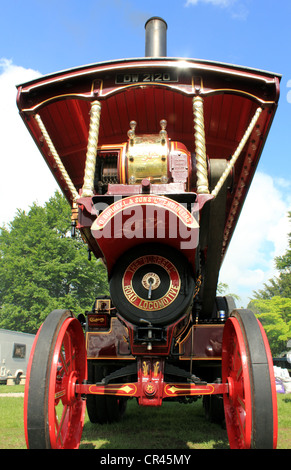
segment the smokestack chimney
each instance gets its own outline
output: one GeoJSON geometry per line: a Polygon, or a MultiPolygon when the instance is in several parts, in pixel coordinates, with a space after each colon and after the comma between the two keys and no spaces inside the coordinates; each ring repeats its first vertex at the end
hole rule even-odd
{"type": "Polygon", "coordinates": [[[148,57],[167,57],[167,24],[162,18],[158,17],[152,17],[147,21],[145,25],[146,33],[145,56],[148,57]]]}

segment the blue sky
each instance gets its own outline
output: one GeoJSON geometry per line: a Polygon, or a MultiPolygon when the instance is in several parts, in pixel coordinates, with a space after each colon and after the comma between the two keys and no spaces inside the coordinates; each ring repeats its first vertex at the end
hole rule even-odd
{"type": "Polygon", "coordinates": [[[44,202],[52,195],[56,186],[51,176],[17,114],[15,85],[41,75],[81,65],[121,58],[144,56],[145,31],[144,26],[146,20],[152,16],[162,16],[168,24],[168,57],[187,57],[225,62],[262,69],[282,74],[280,103],[278,110],[238,227],[221,271],[221,281],[228,283],[230,290],[239,294],[245,306],[254,289],[259,289],[274,273],[273,256],[283,254],[287,245],[287,233],[291,231],[286,215],[291,208],[291,165],[290,144],[291,122],[291,0],[83,0],[12,0],[8,2],[0,0],[1,7],[0,30],[0,95],[2,111],[0,118],[0,159],[2,182],[0,193],[1,200],[0,225],[14,219],[16,208],[25,209],[34,201],[44,202]]]}

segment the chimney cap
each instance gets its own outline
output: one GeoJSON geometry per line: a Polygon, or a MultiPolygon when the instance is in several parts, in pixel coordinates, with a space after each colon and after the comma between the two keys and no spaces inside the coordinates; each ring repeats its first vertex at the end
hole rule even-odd
{"type": "Polygon", "coordinates": [[[157,20],[164,22],[164,23],[166,26],[167,29],[168,27],[167,23],[163,18],[156,16],[154,16],[150,18],[146,21],[145,26],[146,29],[147,25],[150,21],[157,20]]]}

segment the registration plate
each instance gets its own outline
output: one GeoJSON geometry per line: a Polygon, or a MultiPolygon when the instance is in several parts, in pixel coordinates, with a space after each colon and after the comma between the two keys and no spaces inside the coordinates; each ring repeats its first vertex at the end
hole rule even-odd
{"type": "Polygon", "coordinates": [[[134,73],[118,74],[116,77],[116,84],[122,84],[145,83],[161,83],[177,82],[178,78],[177,73],[172,71],[164,71],[162,72],[141,72],[143,73],[138,72],[134,73]]]}

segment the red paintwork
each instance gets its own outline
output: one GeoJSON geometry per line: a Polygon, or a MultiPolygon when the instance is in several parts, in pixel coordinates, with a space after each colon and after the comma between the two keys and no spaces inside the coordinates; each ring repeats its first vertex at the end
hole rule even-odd
{"type": "Polygon", "coordinates": [[[48,424],[51,448],[56,449],[63,448],[70,449],[79,447],[83,428],[86,407],[85,403],[81,398],[75,394],[75,388],[77,381],[82,382],[87,379],[87,369],[85,345],[83,332],[77,319],[72,317],[65,320],[61,327],[57,337],[50,372],[48,396],[48,424]],[[62,403],[61,408],[57,409],[59,403],[62,403]]]}
{"type": "MultiPolygon", "coordinates": [[[[93,327],[89,323],[89,332],[86,333],[86,342],[87,358],[90,359],[102,359],[100,360],[109,359],[134,359],[130,352],[130,347],[127,341],[128,331],[126,327],[115,317],[110,320],[107,329],[102,326],[100,329],[95,322],[93,327]]],[[[92,317],[101,319],[105,315],[95,315],[92,317]]],[[[90,322],[90,314],[87,321],[90,322]]]]}
{"type": "Polygon", "coordinates": [[[168,383],[164,382],[164,359],[159,357],[140,357],[138,360],[138,381],[133,383],[111,384],[104,385],[98,384],[94,385],[90,384],[75,384],[75,394],[86,394],[107,395],[120,396],[129,398],[134,397],[138,398],[139,405],[144,406],[161,406],[164,398],[175,398],[185,396],[191,397],[196,396],[220,394],[224,394],[228,393],[228,384],[219,384],[215,383],[211,384],[196,384],[187,382],[185,383],[168,383]]]}
{"type": "Polygon", "coordinates": [[[152,357],[148,358],[144,358],[140,357],[137,364],[138,368],[138,373],[139,395],[138,399],[139,405],[146,406],[161,406],[163,398],[164,384],[164,366],[165,362],[164,359],[152,357]]]}
{"type": "MultiPolygon", "coordinates": [[[[165,335],[166,339],[165,343],[157,344],[152,344],[153,349],[148,352],[146,345],[134,343],[134,327],[129,322],[125,328],[124,322],[115,317],[111,318],[108,324],[103,324],[104,315],[88,314],[88,326],[89,330],[86,334],[86,343],[87,355],[89,359],[134,360],[136,356],[145,356],[158,355],[164,357],[170,354],[172,340],[184,326],[186,318],[182,318],[176,323],[166,328],[165,335]],[[134,356],[130,353],[133,351],[134,356]]],[[[190,328],[186,329],[186,336],[179,343],[179,361],[200,360],[215,360],[220,361],[222,353],[222,340],[224,323],[219,324],[207,325],[195,325],[190,328]]]]}
{"type": "Polygon", "coordinates": [[[143,343],[137,343],[135,340],[135,330],[133,325],[123,319],[123,322],[127,325],[128,331],[129,340],[131,348],[132,355],[136,357],[157,356],[163,357],[167,357],[170,355],[171,351],[172,342],[178,329],[183,325],[186,318],[186,316],[182,317],[176,322],[168,326],[165,330],[165,342],[158,342],[157,344],[153,344],[151,350],[147,350],[147,345],[143,343]]]}
{"type": "Polygon", "coordinates": [[[229,440],[231,448],[242,448],[249,449],[251,445],[252,429],[252,402],[250,381],[251,379],[247,359],[247,353],[242,331],[237,318],[232,318],[228,320],[227,326],[224,330],[224,360],[222,363],[222,380],[229,383],[229,394],[224,396],[224,403],[225,417],[229,440]]]}
{"type": "Polygon", "coordinates": [[[221,360],[222,350],[222,342],[224,323],[220,324],[206,325],[195,325],[190,328],[185,338],[179,344],[179,352],[181,355],[180,360],[190,360],[191,356],[195,360],[221,360]]]}
{"type": "Polygon", "coordinates": [[[235,449],[264,448],[264,445],[275,449],[277,442],[278,424],[276,390],[271,353],[266,335],[260,322],[253,315],[254,323],[246,327],[247,323],[243,324],[239,319],[248,314],[247,310],[242,314],[234,315],[227,319],[224,329],[222,355],[222,383],[228,383],[229,391],[223,396],[226,427],[231,448],[235,449]],[[250,331],[256,327],[258,323],[259,329],[255,336],[251,337],[250,331]],[[260,435],[263,431],[267,444],[260,443],[260,435]],[[261,396],[270,387],[271,396],[261,396]],[[262,415],[265,419],[259,424],[262,415]],[[263,351],[259,348],[263,345],[263,351]],[[260,406],[259,400],[263,401],[260,406]],[[271,417],[271,421],[266,420],[271,417]],[[253,345],[250,341],[254,341],[253,345]]]}
{"type": "Polygon", "coordinates": [[[180,251],[188,258],[190,263],[194,269],[195,251],[199,236],[199,228],[197,220],[199,220],[199,205],[195,202],[192,215],[180,204],[162,196],[144,195],[140,194],[135,196],[125,198],[116,202],[105,209],[93,224],[91,228],[91,232],[97,242],[105,260],[109,278],[111,273],[112,268],[120,256],[129,249],[139,244],[147,242],[153,242],[164,243],[180,251]]]}
{"type": "MultiPolygon", "coordinates": [[[[280,75],[213,62],[164,58],[145,58],[96,64],[54,74],[19,86],[17,100],[20,113],[39,149],[69,202],[73,205],[72,196],[57,168],[50,151],[33,116],[39,114],[68,174],[80,195],[78,202],[78,227],[90,250],[105,261],[109,276],[120,255],[137,244],[152,241],[162,242],[184,253],[193,268],[197,288],[200,272],[195,269],[195,251],[198,240],[200,218],[203,206],[213,196],[196,194],[196,172],[191,156],[195,151],[192,99],[199,94],[204,100],[205,131],[209,181],[211,185],[211,162],[215,159],[228,160],[233,155],[258,107],[263,107],[256,125],[232,171],[230,187],[227,193],[225,220],[221,222],[223,243],[217,252],[221,263],[229,244],[257,165],[275,113],[279,97],[280,75]],[[129,186],[125,152],[129,121],[137,121],[136,134],[159,134],[161,119],[167,119],[167,131],[173,152],[181,147],[188,157],[188,169],[182,168],[183,174],[189,171],[187,184],[176,182],[173,173],[171,184],[157,184],[150,186],[148,182],[129,186]],[[109,184],[106,195],[82,198],[82,191],[88,136],[91,102],[99,99],[102,105],[98,146],[100,151],[118,153],[117,184],[109,184]],[[181,246],[185,240],[180,230],[174,238],[170,232],[179,223],[194,240],[192,247],[181,246]],[[136,221],[134,238],[128,237],[126,230],[132,214],[125,211],[129,208],[140,213],[136,221]],[[193,211],[178,216],[179,211],[183,211],[180,195],[190,197],[193,211]],[[98,213],[98,197],[101,202],[107,201],[110,207],[98,213]],[[160,240],[157,234],[159,221],[163,220],[164,235],[160,240]],[[108,220],[116,229],[115,237],[110,235],[108,220]],[[147,210],[151,203],[157,212],[149,216],[147,210]],[[175,206],[174,213],[170,208],[171,204],[175,206]],[[113,200],[119,195],[120,201],[113,200]]],[[[135,336],[137,328],[108,310],[88,317],[85,354],[88,359],[104,361],[115,367],[118,361],[137,361],[137,382],[114,384],[85,384],[86,369],[84,365],[75,366],[76,357],[73,351],[76,340],[82,349],[82,340],[77,330],[70,337],[70,324],[62,325],[56,341],[55,358],[50,371],[50,388],[48,392],[48,417],[52,447],[77,447],[84,416],[84,403],[81,399],[82,394],[109,395],[138,398],[139,405],[160,406],[164,398],[224,394],[226,421],[230,430],[230,443],[243,439],[242,447],[250,447],[252,419],[251,414],[250,381],[243,338],[236,319],[229,320],[223,347],[221,325],[201,326],[194,323],[190,310],[174,324],[161,329],[163,336],[154,345],[135,336]],[[194,361],[208,368],[220,361],[222,351],[226,359],[223,366],[222,383],[163,382],[167,358],[189,361],[191,372],[194,361]],[[60,423],[56,418],[56,406],[60,400],[66,410],[60,423]],[[63,434],[68,423],[70,434],[65,445],[59,438],[63,434]],[[63,345],[65,351],[66,365],[60,352],[63,345]],[[77,428],[77,438],[73,436],[73,428],[77,428]],[[233,416],[234,409],[238,417],[233,416]]],[[[203,244],[203,254],[207,257],[210,247],[203,244]]]]}
{"type": "Polygon", "coordinates": [[[205,385],[201,385],[192,383],[167,383],[161,382],[159,394],[156,391],[157,396],[153,393],[152,398],[150,398],[150,393],[146,396],[143,385],[141,384],[152,383],[150,381],[146,382],[141,382],[110,384],[106,385],[94,384],[75,384],[75,394],[84,394],[88,395],[92,394],[99,395],[106,395],[121,396],[130,398],[133,397],[140,398],[140,404],[148,406],[161,406],[163,398],[176,398],[180,396],[197,396],[223,394],[227,394],[229,389],[228,384],[209,383],[205,385]]]}
{"type": "MultiPolygon", "coordinates": [[[[98,196],[96,196],[96,203],[95,207],[91,198],[78,198],[79,209],[78,228],[83,234],[89,247],[96,257],[102,257],[105,261],[109,277],[115,263],[121,255],[130,248],[145,242],[159,241],[181,251],[189,261],[194,269],[195,249],[198,243],[199,229],[195,221],[199,222],[199,214],[205,203],[214,197],[209,194],[200,194],[196,196],[196,201],[192,205],[192,213],[187,213],[184,206],[162,196],[147,195],[139,193],[133,194],[133,189],[139,186],[117,185],[109,185],[108,195],[112,194],[114,188],[115,201],[98,217],[98,196]],[[138,214],[140,214],[139,224],[133,225],[138,214]],[[183,217],[177,217],[177,210],[181,210],[183,217]],[[175,205],[175,211],[169,209],[168,205],[175,205]],[[128,236],[126,226],[134,236],[128,236]],[[123,199],[115,194],[121,194],[128,197],[123,199]],[[110,212],[104,221],[104,213],[110,212]],[[192,218],[191,224],[187,222],[187,218],[192,218]],[[160,226],[160,221],[165,221],[164,225],[160,226]],[[148,206],[152,206],[152,211],[148,206]]],[[[154,185],[156,187],[163,186],[164,193],[168,194],[167,185],[154,185]]]]}
{"type": "MultiPolygon", "coordinates": [[[[64,182],[55,168],[52,158],[33,117],[33,113],[39,113],[70,176],[78,190],[82,187],[89,123],[90,102],[97,98],[102,102],[101,122],[99,140],[99,146],[125,142],[130,120],[136,120],[138,134],[159,132],[159,119],[168,119],[167,132],[172,141],[181,141],[190,152],[194,152],[192,99],[195,94],[199,94],[204,98],[205,132],[208,157],[228,159],[239,143],[257,107],[262,105],[263,109],[257,125],[244,149],[241,157],[237,163],[233,177],[233,190],[228,196],[222,257],[226,251],[266,139],[278,103],[280,75],[272,73],[223,64],[204,61],[163,58],[146,59],[123,60],[86,66],[40,78],[18,87],[17,103],[22,117],[64,193],[70,198],[64,182]],[[178,76],[178,81],[161,82],[115,83],[116,77],[125,74],[139,74],[139,80],[144,79],[146,74],[156,74],[163,71],[178,76]]],[[[84,229],[84,235],[96,255],[101,256],[88,230],[84,229]]]]}

